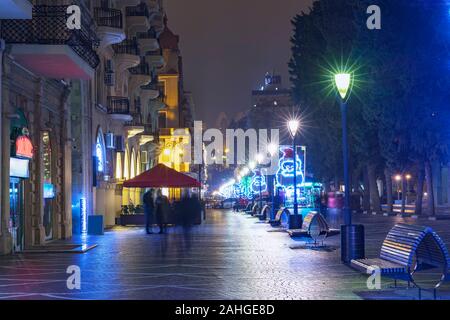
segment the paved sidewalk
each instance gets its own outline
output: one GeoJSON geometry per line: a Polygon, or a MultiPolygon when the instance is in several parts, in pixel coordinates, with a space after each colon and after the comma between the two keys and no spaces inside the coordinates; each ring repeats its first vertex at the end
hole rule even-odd
{"type": "MultiPolygon", "coordinates": [[[[298,238],[296,242],[285,233],[266,231],[272,228],[251,217],[225,210],[210,210],[205,223],[186,232],[181,228],[170,229],[168,234],[158,234],[146,235],[143,228],[118,227],[106,232],[104,236],[88,237],[87,241],[98,243],[98,247],[84,254],[31,254],[0,257],[0,299],[226,299],[378,299],[382,298],[399,299],[417,298],[417,290],[393,290],[369,291],[366,287],[366,277],[340,263],[339,236],[327,240],[328,250],[290,249],[292,245],[304,243],[298,238]],[[81,269],[81,290],[68,290],[66,284],[66,267],[77,264],[81,269]]],[[[366,215],[357,215],[355,221],[366,225],[366,256],[376,256],[386,233],[397,222],[422,223],[434,227],[450,246],[450,221],[430,221],[366,215]]],[[[333,226],[340,226],[339,214],[330,212],[328,220],[333,226]]],[[[450,287],[446,285],[439,293],[440,298],[450,298],[450,287]]],[[[382,284],[386,289],[392,283],[388,280],[382,284]]]]}

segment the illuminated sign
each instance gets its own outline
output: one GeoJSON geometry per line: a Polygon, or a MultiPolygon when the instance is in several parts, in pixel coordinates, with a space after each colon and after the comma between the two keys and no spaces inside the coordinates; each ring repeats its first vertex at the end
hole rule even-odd
{"type": "Polygon", "coordinates": [[[12,177],[25,178],[29,178],[29,161],[28,159],[10,158],[10,176],[12,177]]]}
{"type": "Polygon", "coordinates": [[[48,183],[44,183],[43,194],[44,192],[44,199],[53,199],[55,196],[55,188],[53,184],[48,183]]]}
{"type": "Polygon", "coordinates": [[[33,145],[30,138],[26,135],[22,135],[18,137],[17,138],[15,142],[15,156],[18,157],[30,159],[33,158],[33,145]]]}

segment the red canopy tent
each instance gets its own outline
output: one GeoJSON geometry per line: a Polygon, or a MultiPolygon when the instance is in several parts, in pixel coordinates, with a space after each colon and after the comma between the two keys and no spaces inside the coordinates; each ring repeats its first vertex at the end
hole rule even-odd
{"type": "Polygon", "coordinates": [[[171,188],[179,188],[200,187],[201,185],[199,181],[185,174],[181,173],[162,164],[159,164],[154,167],[131,179],[124,182],[123,186],[129,188],[160,188],[164,187],[171,188]]]}

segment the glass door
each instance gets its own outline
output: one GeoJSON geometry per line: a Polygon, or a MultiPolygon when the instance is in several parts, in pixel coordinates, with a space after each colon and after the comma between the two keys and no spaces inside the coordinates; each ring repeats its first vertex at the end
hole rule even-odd
{"type": "Polygon", "coordinates": [[[13,252],[21,252],[24,248],[24,230],[23,207],[23,181],[18,178],[10,178],[10,222],[11,232],[13,239],[13,252]]]}

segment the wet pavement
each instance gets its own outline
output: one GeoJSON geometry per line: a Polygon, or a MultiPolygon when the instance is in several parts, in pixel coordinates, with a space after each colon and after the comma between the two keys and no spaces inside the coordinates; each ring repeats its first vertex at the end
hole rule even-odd
{"type": "MultiPolygon", "coordinates": [[[[52,254],[32,253],[0,257],[0,299],[226,299],[417,299],[417,290],[391,289],[392,281],[383,279],[382,290],[368,291],[366,284],[367,277],[340,263],[339,236],[327,239],[326,248],[313,250],[304,245],[305,239],[292,239],[284,232],[267,232],[273,228],[241,213],[236,213],[226,210],[209,210],[204,225],[194,227],[187,231],[179,227],[169,229],[168,234],[156,234],[146,235],[143,228],[133,227],[118,227],[108,231],[102,236],[90,236],[85,240],[89,243],[98,243],[97,247],[83,254],[64,253],[52,254]],[[68,290],[66,282],[68,277],[66,269],[72,265],[80,266],[81,274],[81,289],[68,290]]],[[[366,226],[366,257],[377,257],[382,242],[389,229],[398,221],[432,226],[449,246],[450,244],[450,221],[433,221],[418,219],[364,215],[356,215],[353,220],[366,226]]],[[[331,226],[339,227],[340,222],[339,213],[329,212],[327,219],[331,226]]],[[[441,299],[450,297],[450,285],[445,285],[438,295],[441,299]]]]}

